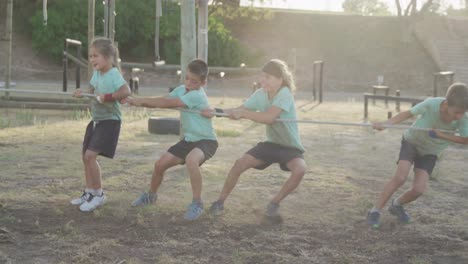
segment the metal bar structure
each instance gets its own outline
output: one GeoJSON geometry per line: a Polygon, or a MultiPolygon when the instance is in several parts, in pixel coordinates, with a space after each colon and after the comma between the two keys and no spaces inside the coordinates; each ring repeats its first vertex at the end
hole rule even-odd
{"type": "MultiPolygon", "coordinates": [[[[6,89],[0,88],[0,92],[20,93],[42,94],[57,95],[65,95],[69,96],[75,94],[72,92],[64,92],[48,91],[28,90],[10,89],[6,89]]],[[[83,97],[96,98],[96,96],[95,94],[83,93],[82,94],[83,97]]]]}
{"type": "MultiPolygon", "coordinates": [[[[159,65],[155,65],[151,63],[144,63],[126,62],[122,62],[121,65],[122,68],[138,68],[143,69],[146,71],[150,70],[159,71],[174,71],[181,70],[181,66],[172,64],[159,65]]],[[[219,74],[220,72],[224,72],[231,75],[236,74],[255,74],[261,72],[261,68],[251,67],[216,67],[218,66],[210,67],[210,73],[219,74]]]]}
{"type": "Polygon", "coordinates": [[[408,102],[413,104],[411,105],[414,105],[423,101],[424,100],[423,98],[403,97],[398,96],[394,96],[376,95],[368,93],[364,93],[364,119],[367,120],[368,116],[368,103],[369,99],[386,100],[395,101],[398,105],[398,109],[399,107],[400,102],[408,102]]]}
{"type": "Polygon", "coordinates": [[[81,52],[81,48],[82,44],[80,41],[66,38],[64,42],[64,49],[62,57],[63,69],[63,86],[62,88],[63,92],[67,92],[68,78],[68,61],[69,59],[75,62],[76,66],[76,88],[80,88],[81,75],[80,72],[81,71],[80,67],[82,67],[87,68],[88,66],[84,59],[82,59],[81,52]],[[69,46],[76,46],[77,48],[77,54],[76,52],[77,57],[72,56],[68,51],[69,46]]]}

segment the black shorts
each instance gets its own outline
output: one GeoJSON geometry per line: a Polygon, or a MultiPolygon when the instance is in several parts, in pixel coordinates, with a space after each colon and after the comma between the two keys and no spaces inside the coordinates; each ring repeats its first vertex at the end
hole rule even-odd
{"type": "Polygon", "coordinates": [[[259,170],[262,170],[268,167],[274,163],[279,163],[280,167],[283,171],[290,171],[287,167],[287,163],[295,158],[299,158],[303,159],[303,151],[292,147],[287,147],[277,144],[270,142],[260,142],[246,153],[258,159],[264,161],[265,163],[255,168],[259,170]]]}
{"type": "Polygon", "coordinates": [[[86,150],[90,150],[96,152],[100,155],[105,157],[112,158],[114,157],[117,145],[120,132],[121,125],[121,121],[117,120],[103,120],[101,121],[92,121],[87,125],[85,136],[84,136],[82,153],[84,154],[86,150]]]}
{"type": "Polygon", "coordinates": [[[204,154],[204,160],[200,164],[201,166],[205,161],[209,159],[215,154],[218,147],[218,142],[215,140],[203,140],[192,142],[182,140],[177,143],[169,148],[167,152],[168,152],[179,158],[183,160],[182,164],[185,163],[185,159],[188,154],[195,148],[200,149],[204,154]]]}
{"type": "Polygon", "coordinates": [[[402,139],[400,151],[399,156],[399,160],[404,160],[409,161],[414,164],[414,169],[421,169],[426,171],[430,176],[436,163],[437,157],[436,155],[420,155],[414,145],[403,139],[402,139]]]}

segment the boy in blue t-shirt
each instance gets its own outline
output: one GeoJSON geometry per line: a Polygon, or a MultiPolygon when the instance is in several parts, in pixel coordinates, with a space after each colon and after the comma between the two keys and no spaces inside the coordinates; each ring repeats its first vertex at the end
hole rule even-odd
{"type": "Polygon", "coordinates": [[[412,202],[422,195],[425,190],[428,181],[436,162],[438,155],[451,143],[468,144],[468,115],[465,113],[468,109],[468,90],[465,84],[459,83],[455,83],[449,87],[445,98],[430,98],[413,107],[411,110],[403,112],[383,123],[373,123],[374,129],[383,130],[386,124],[397,124],[414,116],[419,116],[410,129],[404,132],[399,157],[397,169],[393,177],[385,186],[373,208],[368,213],[367,220],[368,224],[374,228],[379,228],[380,212],[390,198],[405,182],[412,166],[414,163],[414,179],[412,188],[404,193],[398,199],[393,199],[388,211],[399,218],[399,222],[406,223],[410,222],[410,217],[403,208],[403,205],[412,202]],[[459,135],[442,133],[438,130],[450,130],[459,135]],[[423,130],[424,129],[433,129],[428,132],[423,130]]]}
{"type": "MultiPolygon", "coordinates": [[[[166,170],[174,166],[185,163],[189,172],[193,195],[193,199],[186,212],[184,218],[188,220],[197,220],[203,211],[203,204],[201,199],[202,185],[202,177],[200,171],[200,166],[214,155],[218,146],[217,139],[212,124],[212,120],[203,116],[196,112],[182,111],[181,116],[181,123],[184,138],[176,144],[171,147],[156,161],[151,181],[150,190],[141,194],[131,205],[138,206],[153,203],[157,198],[157,191],[160,186],[166,170]]],[[[130,98],[125,101],[131,105],[153,108],[176,108],[181,107],[196,111],[200,111],[209,107],[208,99],[203,87],[206,83],[206,79],[208,74],[208,66],[204,61],[197,59],[189,63],[187,70],[185,81],[185,85],[179,86],[170,93],[168,97],[148,98],[130,98]]]]}

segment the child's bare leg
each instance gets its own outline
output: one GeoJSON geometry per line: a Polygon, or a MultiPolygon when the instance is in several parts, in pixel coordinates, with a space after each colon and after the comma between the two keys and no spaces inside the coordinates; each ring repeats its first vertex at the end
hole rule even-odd
{"type": "Polygon", "coordinates": [[[179,158],[168,152],[166,152],[160,159],[155,162],[154,168],[152,176],[150,188],[150,192],[155,193],[158,189],[161,184],[164,174],[165,171],[170,168],[177,165],[182,164],[183,160],[179,158]]]}
{"type": "Polygon", "coordinates": [[[90,150],[86,150],[84,155],[83,156],[83,160],[85,168],[86,182],[86,187],[89,188],[97,190],[101,189],[101,170],[99,164],[97,160],[98,153],[90,150]]]}
{"type": "Polygon", "coordinates": [[[383,190],[380,194],[378,198],[376,205],[375,203],[375,208],[380,209],[382,209],[393,194],[397,189],[403,185],[406,180],[412,165],[411,161],[401,160],[398,163],[397,169],[394,176],[393,177],[390,181],[386,183],[383,190]]]}
{"type": "Polygon", "coordinates": [[[233,166],[230,170],[224,184],[222,192],[220,194],[218,201],[224,201],[232,191],[236,184],[240,175],[248,169],[262,165],[264,162],[254,157],[249,154],[244,154],[240,159],[236,160],[233,166]]]}
{"type": "Polygon", "coordinates": [[[305,162],[302,158],[295,158],[287,163],[287,167],[291,172],[291,174],[289,178],[283,185],[281,189],[277,195],[272,199],[272,202],[277,204],[281,202],[289,193],[296,189],[305,174],[307,168],[305,162]]]}
{"type": "Polygon", "coordinates": [[[200,170],[200,164],[205,158],[203,151],[198,148],[194,148],[187,156],[185,160],[186,165],[190,178],[193,196],[193,200],[200,201],[201,201],[202,183],[202,178],[200,170]]]}
{"type": "Polygon", "coordinates": [[[399,204],[403,205],[411,202],[415,200],[424,193],[425,190],[429,179],[429,175],[426,170],[419,169],[415,169],[415,174],[413,182],[412,188],[401,195],[398,199],[399,204]]]}

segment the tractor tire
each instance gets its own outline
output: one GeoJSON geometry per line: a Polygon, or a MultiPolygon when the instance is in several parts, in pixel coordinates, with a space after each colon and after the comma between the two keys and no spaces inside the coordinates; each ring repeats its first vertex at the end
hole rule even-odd
{"type": "Polygon", "coordinates": [[[148,131],[153,134],[170,134],[179,135],[180,131],[180,122],[178,118],[168,118],[150,117],[148,121],[148,131]]]}

